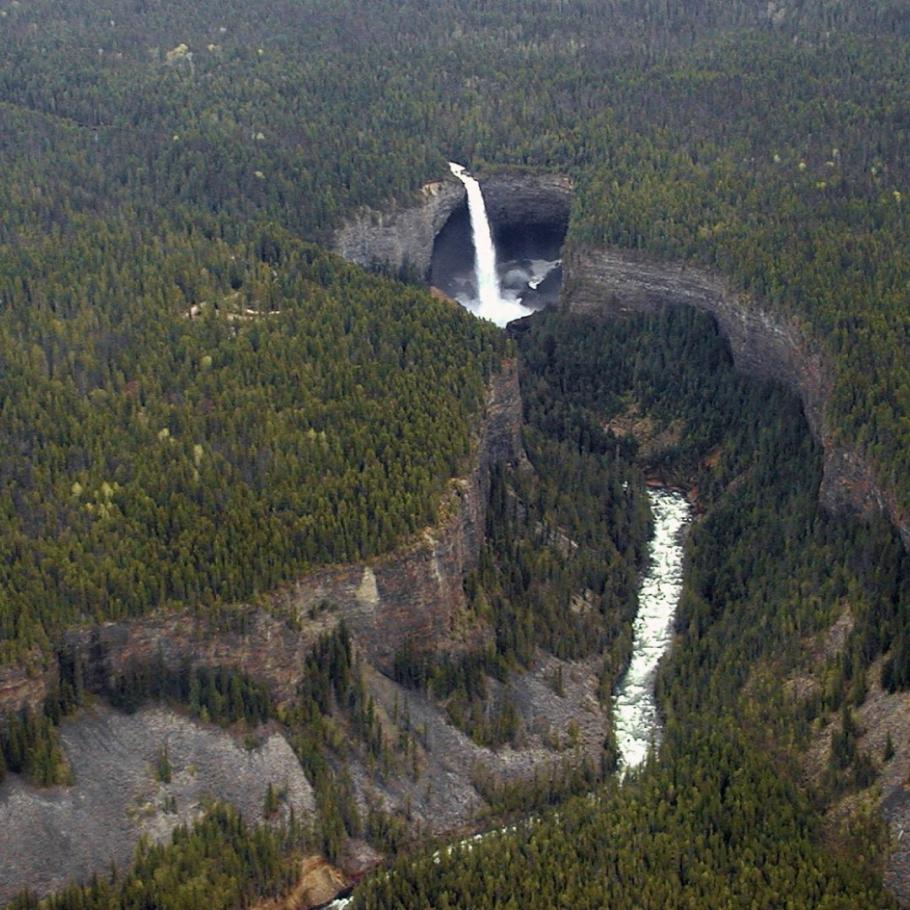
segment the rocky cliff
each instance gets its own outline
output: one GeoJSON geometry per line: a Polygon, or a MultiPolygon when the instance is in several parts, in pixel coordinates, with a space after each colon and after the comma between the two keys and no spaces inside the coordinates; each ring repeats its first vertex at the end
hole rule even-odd
{"type": "MultiPolygon", "coordinates": [[[[362,652],[378,669],[388,670],[396,650],[407,640],[428,646],[450,640],[456,617],[464,609],[463,575],[474,566],[483,534],[491,468],[496,462],[520,458],[521,401],[516,363],[509,361],[489,382],[485,412],[475,435],[471,467],[464,476],[452,482],[441,507],[443,517],[438,526],[426,529],[407,545],[378,559],[312,571],[273,595],[265,605],[241,605],[216,612],[187,609],[164,612],[137,619],[72,630],[66,637],[67,643],[82,654],[88,688],[101,689],[105,681],[120,674],[133,661],[148,661],[160,655],[168,666],[176,668],[183,664],[233,667],[266,683],[279,702],[293,697],[304,660],[317,638],[344,618],[362,652]]],[[[56,680],[56,666],[35,656],[30,661],[0,670],[0,712],[11,712],[27,706],[37,709],[56,680]]]]}
{"type": "Polygon", "coordinates": [[[41,895],[95,872],[104,873],[114,864],[121,870],[129,866],[136,841],[142,834],[154,840],[166,839],[178,825],[189,824],[199,817],[212,796],[235,805],[251,823],[262,821],[268,784],[282,793],[281,811],[285,818],[292,808],[298,818],[312,817],[315,807],[313,792],[292,749],[280,734],[265,731],[256,747],[248,748],[225,730],[185,718],[167,709],[152,706],[129,716],[98,705],[63,723],[60,737],[74,776],[74,786],[36,789],[15,775],[0,784],[0,905],[26,886],[41,895]],[[157,770],[163,749],[167,750],[170,773],[164,780],[157,770]]]}
{"type": "Polygon", "coordinates": [[[498,232],[510,229],[544,227],[564,235],[568,226],[573,190],[573,184],[569,178],[559,174],[544,174],[536,175],[521,173],[503,172],[480,179],[488,216],[494,231],[498,232]]]}
{"type": "MultiPolygon", "coordinates": [[[[713,314],[730,343],[737,366],[751,375],[783,381],[801,397],[811,430],[824,447],[824,476],[819,498],[832,511],[852,510],[866,516],[878,511],[887,514],[910,550],[910,515],[901,509],[893,493],[876,481],[872,468],[859,451],[836,442],[825,412],[834,376],[820,348],[802,324],[764,309],[758,302],[734,291],[721,277],[699,269],[660,261],[632,251],[580,248],[570,252],[565,261],[563,300],[572,311],[598,316],[617,315],[677,304],[691,305],[713,314]]],[[[431,261],[434,238],[456,207],[465,203],[462,186],[447,180],[425,186],[413,203],[383,214],[367,210],[340,230],[336,237],[336,250],[354,262],[396,270],[409,263],[425,276],[431,261]]],[[[573,184],[563,176],[503,172],[480,180],[493,230],[540,225],[563,231],[568,222],[573,184]]]]}
{"type": "Polygon", "coordinates": [[[48,688],[57,680],[57,669],[45,656],[35,649],[15,664],[0,667],[0,715],[7,714],[25,708],[39,710],[43,704],[48,688]]]}
{"type": "MultiPolygon", "coordinates": [[[[335,233],[334,250],[350,261],[365,267],[378,267],[394,273],[410,270],[425,278],[429,273],[435,239],[449,218],[459,206],[467,205],[464,186],[453,177],[425,185],[409,203],[396,205],[384,213],[366,208],[335,233]]],[[[517,227],[544,226],[565,232],[568,223],[573,187],[568,178],[557,175],[502,172],[480,179],[489,218],[495,232],[517,227]]]]}
{"type": "Polygon", "coordinates": [[[334,245],[335,251],[353,263],[368,268],[379,267],[394,273],[412,270],[422,277],[428,276],[434,240],[451,214],[465,199],[464,186],[453,178],[430,183],[424,186],[410,204],[397,205],[384,212],[366,208],[349,221],[336,233],[334,245]]]}
{"type": "Polygon", "coordinates": [[[368,660],[380,670],[388,670],[398,648],[407,640],[428,646],[449,639],[454,621],[464,606],[463,575],[473,567],[483,535],[491,467],[499,461],[517,459],[520,453],[521,404],[516,363],[508,361],[489,383],[485,412],[475,437],[472,466],[465,476],[453,481],[442,506],[443,519],[437,527],[427,528],[407,546],[374,560],[312,571],[272,596],[267,606],[241,607],[212,615],[188,609],[71,632],[69,642],[80,650],[96,682],[121,672],[133,660],[148,660],[161,653],[167,665],[176,667],[183,663],[232,666],[266,683],[280,702],[293,696],[304,659],[318,636],[343,619],[368,660]]]}
{"type": "Polygon", "coordinates": [[[836,443],[825,410],[832,388],[832,372],[820,347],[797,321],[768,312],[758,302],[734,291],[722,278],[693,267],[659,261],[633,252],[610,249],[579,248],[565,256],[563,302],[570,311],[595,317],[622,316],[634,312],[649,312],[668,305],[689,305],[711,313],[729,341],[736,366],[749,375],[783,382],[800,396],[811,430],[824,448],[824,475],[819,495],[823,504],[832,511],[852,510],[867,516],[876,511],[884,512],[898,529],[906,546],[910,549],[910,516],[901,512],[893,495],[877,483],[869,465],[857,451],[836,443]]]}

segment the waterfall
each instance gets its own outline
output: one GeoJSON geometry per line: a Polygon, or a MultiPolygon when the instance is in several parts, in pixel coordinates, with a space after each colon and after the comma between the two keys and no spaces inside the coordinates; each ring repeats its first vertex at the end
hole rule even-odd
{"type": "Polygon", "coordinates": [[[531,310],[521,304],[520,298],[509,299],[503,297],[497,271],[496,254],[481,188],[477,180],[472,177],[462,165],[450,161],[450,170],[465,185],[475,253],[475,273],[477,289],[477,301],[461,301],[477,316],[488,319],[503,327],[510,321],[529,314],[531,310]]]}

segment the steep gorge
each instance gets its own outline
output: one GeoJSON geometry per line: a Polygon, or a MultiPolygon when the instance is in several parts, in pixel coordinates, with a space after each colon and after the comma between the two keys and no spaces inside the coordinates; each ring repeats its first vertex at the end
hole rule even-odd
{"type": "MultiPolygon", "coordinates": [[[[564,253],[561,306],[570,313],[596,320],[618,319],[675,306],[689,306],[711,315],[729,344],[736,368],[747,376],[780,381],[799,396],[810,432],[823,449],[822,479],[818,492],[819,502],[830,514],[853,514],[864,520],[883,513],[898,532],[905,548],[910,549],[910,517],[899,506],[893,491],[882,485],[865,455],[836,435],[827,411],[834,381],[833,367],[807,325],[769,310],[762,302],[734,289],[722,276],[685,264],[663,261],[642,252],[570,244],[564,253]]],[[[906,853],[899,846],[908,821],[906,804],[894,782],[901,773],[889,764],[881,773],[882,796],[873,799],[896,840],[885,864],[885,878],[893,892],[906,904],[909,893],[906,853]]],[[[484,185],[491,221],[516,219],[526,212],[537,218],[556,211],[539,201],[550,192],[555,199],[569,184],[521,175],[509,196],[498,197],[484,185]]],[[[865,719],[878,709],[865,706],[859,711],[865,743],[876,756],[882,753],[885,727],[891,729],[901,769],[906,766],[906,745],[898,723],[900,695],[881,696],[878,663],[869,670],[870,705],[887,704],[886,721],[873,723],[865,719]]],[[[823,736],[817,748],[827,748],[829,740],[823,736]]]]}
{"type": "Polygon", "coordinates": [[[819,494],[822,504],[832,512],[855,511],[866,518],[876,511],[885,512],[899,532],[906,547],[910,548],[910,517],[901,512],[892,493],[879,485],[869,464],[860,453],[836,440],[825,411],[833,385],[832,371],[821,349],[808,332],[794,320],[770,313],[760,302],[734,291],[722,278],[695,267],[658,261],[645,255],[614,249],[576,248],[566,256],[563,302],[569,311],[597,318],[620,317],[636,312],[650,312],[664,306],[688,305],[712,314],[729,342],[736,366],[746,375],[781,381],[800,396],[810,429],[824,449],[824,474],[819,494]]]}
{"type": "MultiPolygon", "coordinates": [[[[609,721],[597,698],[596,662],[546,662],[511,684],[528,736],[520,748],[494,751],[478,746],[449,724],[443,712],[426,697],[403,689],[387,677],[398,649],[405,640],[430,649],[467,649],[486,633],[478,626],[458,621],[466,609],[463,576],[475,564],[482,539],[491,468],[496,462],[521,460],[521,401],[516,367],[511,362],[491,381],[484,420],[479,425],[471,470],[451,485],[439,527],[429,528],[407,546],[379,559],[310,572],[262,604],[242,606],[211,616],[189,609],[71,631],[67,641],[85,657],[89,686],[97,688],[135,662],[161,657],[170,668],[186,664],[233,667],[267,683],[279,703],[293,698],[304,661],[319,636],[344,620],[365,660],[368,686],[389,731],[400,704],[409,704],[412,729],[421,729],[416,780],[401,772],[377,787],[365,763],[354,760],[350,769],[361,804],[377,799],[388,812],[411,812],[413,828],[439,834],[471,825],[485,805],[474,780],[478,767],[507,781],[517,781],[561,761],[561,747],[554,747],[572,720],[580,724],[582,751],[596,756],[609,721]],[[557,699],[547,681],[557,664],[566,669],[566,694],[557,699]]],[[[672,305],[690,305],[711,313],[730,343],[737,366],[750,375],[781,380],[800,394],[811,430],[826,449],[821,501],[831,510],[886,511],[910,547],[910,524],[873,480],[871,471],[857,453],[836,445],[824,417],[831,386],[830,371],[803,328],[773,316],[708,273],[613,250],[572,249],[566,259],[563,300],[569,311],[595,318],[610,318],[672,305]]],[[[337,251],[361,265],[426,275],[436,234],[464,200],[462,187],[447,180],[424,188],[417,203],[384,215],[367,211],[337,234],[337,251]]],[[[572,186],[565,178],[503,173],[482,182],[494,228],[525,224],[566,225],[572,186]]],[[[30,668],[0,670],[0,711],[39,706],[55,680],[55,669],[36,656],[30,668]]],[[[107,861],[99,855],[85,861],[99,868],[107,861]]],[[[0,811],[11,797],[0,789],[0,811]]]]}
{"type": "MultiPolygon", "coordinates": [[[[833,383],[832,368],[806,326],[768,311],[760,302],[734,290],[721,276],[684,264],[667,262],[633,251],[575,246],[569,241],[565,250],[562,303],[568,310],[596,318],[618,317],[671,305],[690,305],[711,314],[729,341],[737,367],[748,375],[782,381],[800,396],[811,431],[824,448],[824,479],[819,493],[822,504],[832,512],[850,511],[866,517],[879,510],[887,515],[910,550],[910,517],[902,511],[893,492],[879,483],[865,455],[836,439],[826,413],[833,383]]],[[[412,265],[419,275],[426,275],[433,250],[433,240],[453,211],[463,203],[463,191],[449,179],[424,187],[417,202],[385,213],[363,212],[336,233],[335,251],[359,264],[397,271],[412,265]]],[[[573,189],[570,179],[559,175],[506,172],[480,180],[494,232],[524,223],[566,229],[573,189]]]]}
{"type": "MultiPolygon", "coordinates": [[[[410,204],[399,204],[383,212],[366,208],[339,229],[334,238],[334,250],[350,261],[367,268],[376,267],[392,273],[412,274],[423,280],[428,277],[436,237],[456,210],[467,205],[465,189],[453,176],[424,186],[410,204]]],[[[522,173],[505,171],[479,179],[487,211],[494,233],[517,228],[540,226],[552,227],[564,234],[568,224],[573,189],[570,179],[559,175],[522,173]]]]}

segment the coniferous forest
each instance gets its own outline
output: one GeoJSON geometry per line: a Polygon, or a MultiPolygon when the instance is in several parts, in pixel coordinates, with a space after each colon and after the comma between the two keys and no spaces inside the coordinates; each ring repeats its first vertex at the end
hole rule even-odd
{"type": "Polygon", "coordinates": [[[246,732],[266,722],[286,736],[314,789],[315,819],[284,818],[270,789],[269,823],[256,827],[217,802],[167,844],[140,843],[133,866],[77,884],[44,902],[25,892],[13,908],[245,907],[293,887],[299,855],[313,851],[336,862],[350,838],[372,842],[389,864],[355,890],[355,908],[808,907],[896,907],[882,884],[889,832],[864,803],[894,751],[869,752],[857,716],[872,688],[896,694],[910,689],[910,558],[886,518],[828,514],[818,503],[823,455],[798,402],[784,387],[741,377],[713,320],[682,308],[600,325],[556,309],[500,331],[425,289],[417,275],[364,272],[331,253],[334,231],[363,207],[394,211],[457,159],[482,176],[500,170],[568,175],[575,188],[564,254],[605,246],[707,269],[802,332],[827,363],[826,444],[855,448],[898,515],[910,515],[910,15],[899,0],[246,0],[10,0],[0,13],[0,668],[59,662],[59,684],[42,705],[0,718],[0,770],[44,787],[72,783],[57,727],[98,698],[126,712],[160,700],[201,720],[246,732]],[[560,784],[497,792],[487,802],[515,827],[451,851],[411,840],[403,818],[357,805],[344,756],[355,749],[386,775],[398,760],[366,685],[360,658],[344,625],[318,638],[292,698],[279,707],[261,682],[230,669],[141,663],[90,687],[64,641],[65,630],[182,608],[206,612],[259,599],[312,569],[386,554],[439,520],[448,483],[468,467],[488,381],[511,356],[519,361],[526,463],[495,467],[478,565],[463,579],[470,618],[492,634],[453,656],[399,647],[390,676],[435,703],[472,741],[495,750],[514,746],[521,724],[509,701],[490,712],[490,689],[549,654],[564,661],[598,658],[603,705],[626,667],[651,521],[643,491],[647,481],[687,490],[696,504],[673,648],[657,676],[664,740],[643,768],[619,782],[612,733],[598,762],[568,769],[560,784]],[[844,642],[797,698],[783,681],[805,676],[805,646],[846,613],[844,642]],[[845,799],[856,808],[847,824],[830,821],[845,799]],[[820,739],[831,744],[807,771],[820,739]]]}

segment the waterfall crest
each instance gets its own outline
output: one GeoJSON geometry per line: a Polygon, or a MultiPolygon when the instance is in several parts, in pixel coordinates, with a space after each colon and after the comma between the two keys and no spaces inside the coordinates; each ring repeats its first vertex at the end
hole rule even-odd
{"type": "Polygon", "coordinates": [[[465,301],[466,306],[479,317],[488,319],[503,327],[510,321],[529,314],[531,310],[521,304],[520,298],[508,299],[503,297],[497,270],[496,254],[481,188],[477,180],[471,176],[463,166],[454,162],[449,162],[450,171],[465,185],[475,253],[475,274],[477,289],[477,301],[465,301]]]}

